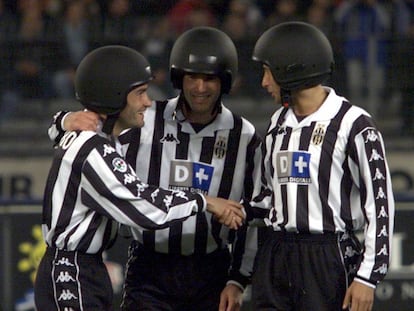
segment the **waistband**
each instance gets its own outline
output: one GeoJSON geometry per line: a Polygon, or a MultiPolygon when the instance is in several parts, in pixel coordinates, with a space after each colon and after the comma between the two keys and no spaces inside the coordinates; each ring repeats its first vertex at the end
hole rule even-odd
{"type": "Polygon", "coordinates": [[[303,233],[283,231],[275,231],[270,228],[270,234],[272,238],[285,241],[292,242],[337,242],[341,237],[344,233],[343,232],[335,233],[331,232],[323,233],[303,233]]]}
{"type": "Polygon", "coordinates": [[[72,258],[76,257],[83,262],[103,262],[102,254],[100,253],[94,254],[90,254],[78,251],[73,251],[61,250],[54,247],[49,247],[49,245],[46,249],[45,255],[51,258],[72,258]]]}

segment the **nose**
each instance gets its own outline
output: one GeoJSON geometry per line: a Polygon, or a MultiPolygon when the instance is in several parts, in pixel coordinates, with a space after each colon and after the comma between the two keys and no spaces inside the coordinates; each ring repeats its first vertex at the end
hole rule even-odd
{"type": "Polygon", "coordinates": [[[262,88],[267,88],[268,84],[268,79],[266,75],[267,74],[263,74],[262,80],[261,83],[262,88]]]}
{"type": "Polygon", "coordinates": [[[193,82],[195,82],[195,86],[198,91],[204,91],[206,88],[206,83],[204,79],[198,78],[193,82]]]}
{"type": "Polygon", "coordinates": [[[145,92],[144,97],[144,105],[145,107],[149,107],[152,106],[152,100],[149,96],[147,92],[145,92]]]}

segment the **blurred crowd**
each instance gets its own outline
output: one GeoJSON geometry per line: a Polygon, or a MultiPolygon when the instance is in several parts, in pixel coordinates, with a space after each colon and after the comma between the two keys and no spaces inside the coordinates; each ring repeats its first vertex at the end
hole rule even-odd
{"type": "Polygon", "coordinates": [[[299,20],[310,22],[320,28],[331,40],[336,56],[336,71],[330,82],[339,92],[377,117],[392,100],[397,98],[401,110],[402,134],[414,134],[414,82],[412,61],[414,52],[414,0],[98,0],[0,0],[0,42],[1,46],[0,79],[0,118],[7,116],[21,100],[34,99],[74,98],[73,79],[76,66],[87,52],[99,46],[110,44],[124,44],[135,48],[148,57],[153,67],[155,78],[151,91],[153,99],[163,99],[176,94],[169,81],[168,68],[169,51],[176,37],[185,30],[195,26],[207,25],[220,28],[234,40],[239,54],[239,73],[231,95],[258,98],[265,95],[260,86],[261,69],[251,59],[252,49],[257,38],[266,28],[284,21],[299,20]]]}

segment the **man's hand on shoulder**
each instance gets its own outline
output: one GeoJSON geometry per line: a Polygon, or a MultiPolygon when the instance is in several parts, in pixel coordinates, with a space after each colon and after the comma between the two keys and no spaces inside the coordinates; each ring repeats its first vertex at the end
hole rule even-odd
{"type": "Polygon", "coordinates": [[[93,131],[97,131],[100,119],[98,114],[94,112],[85,110],[81,111],[71,112],[64,117],[63,126],[66,131],[85,130],[93,131]]]}

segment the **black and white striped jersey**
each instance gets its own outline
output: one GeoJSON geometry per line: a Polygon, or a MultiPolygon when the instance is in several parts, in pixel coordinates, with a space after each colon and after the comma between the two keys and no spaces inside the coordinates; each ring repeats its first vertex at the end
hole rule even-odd
{"type": "Polygon", "coordinates": [[[43,207],[42,226],[44,238],[48,246],[69,251],[79,251],[92,254],[101,252],[109,245],[116,234],[117,228],[117,222],[136,228],[158,229],[163,228],[197,213],[204,214],[206,204],[204,198],[198,194],[176,190],[173,191],[150,186],[140,181],[132,168],[116,150],[110,140],[102,134],[98,134],[94,132],[86,131],[82,132],[67,132],[62,138],[56,151],[48,177],[45,189],[43,207]]]}
{"type": "MultiPolygon", "coordinates": [[[[260,180],[261,166],[261,140],[252,124],[243,118],[235,115],[223,105],[217,119],[197,133],[177,108],[178,97],[165,102],[154,102],[151,108],[146,110],[144,127],[137,129],[131,129],[119,136],[122,149],[121,153],[126,155],[126,160],[135,168],[140,179],[149,184],[172,189],[204,193],[212,196],[239,201],[244,197],[251,198],[256,178],[260,180]]],[[[257,250],[257,228],[244,226],[236,231],[227,228],[214,219],[210,213],[192,215],[183,222],[174,224],[165,229],[149,230],[142,228],[132,228],[133,237],[149,249],[163,253],[188,255],[195,254],[206,254],[231,245],[233,250],[231,278],[244,286],[252,270],[254,258],[257,250]]],[[[61,121],[65,114],[59,113],[49,129],[49,137],[57,142],[62,133],[61,121]]]]}
{"type": "MultiPolygon", "coordinates": [[[[254,186],[255,179],[260,179],[261,165],[261,140],[250,122],[234,114],[222,104],[220,112],[214,121],[197,133],[177,108],[178,97],[165,102],[157,102],[146,111],[144,128],[130,130],[118,138],[126,151],[126,160],[139,171],[139,177],[147,183],[171,189],[188,190],[228,199],[239,201],[244,197],[251,198],[254,186]]],[[[235,274],[240,273],[245,276],[250,275],[257,246],[256,228],[242,228],[235,232],[217,222],[210,213],[193,215],[180,223],[176,223],[166,229],[148,230],[141,228],[132,228],[133,237],[148,248],[163,253],[188,255],[193,254],[206,254],[233,244],[233,270],[235,274]],[[245,231],[250,231],[247,237],[245,231]]],[[[242,285],[246,282],[238,280],[242,285]]]]}
{"type": "Polygon", "coordinates": [[[365,230],[365,250],[362,263],[358,271],[358,277],[374,284],[383,279],[388,269],[394,216],[394,201],[390,174],[385,155],[383,139],[369,115],[359,107],[353,106],[344,98],[337,95],[333,89],[325,88],[329,94],[320,109],[299,122],[291,109],[281,108],[275,112],[265,138],[264,147],[263,184],[255,188],[255,198],[251,203],[257,215],[263,214],[260,208],[270,208],[266,222],[276,230],[284,230],[303,233],[343,232],[365,230]],[[260,191],[267,186],[270,191],[260,191]]]}

